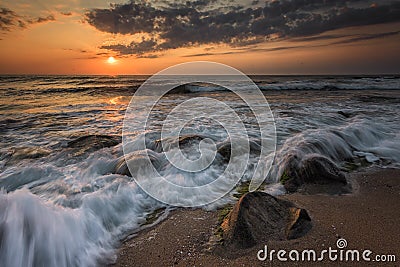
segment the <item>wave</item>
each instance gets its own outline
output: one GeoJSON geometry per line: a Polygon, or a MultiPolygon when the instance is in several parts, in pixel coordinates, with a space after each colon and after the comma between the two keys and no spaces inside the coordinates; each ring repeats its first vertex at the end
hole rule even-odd
{"type": "Polygon", "coordinates": [[[304,159],[311,155],[318,155],[328,158],[337,164],[343,167],[348,163],[355,163],[360,165],[358,159],[362,159],[371,164],[377,164],[381,166],[400,166],[400,135],[397,129],[382,123],[378,123],[365,119],[355,118],[343,126],[330,126],[323,128],[306,130],[286,139],[282,146],[276,153],[275,162],[270,175],[278,178],[281,177],[289,164],[293,164],[293,161],[304,159]]]}
{"type": "MultiPolygon", "coordinates": [[[[163,206],[148,196],[134,183],[128,183],[115,174],[112,184],[90,194],[78,194],[79,208],[64,207],[71,204],[74,195],[67,197],[67,191],[59,195],[54,203],[43,199],[25,188],[8,193],[0,191],[0,266],[95,266],[111,263],[115,260],[114,249],[120,240],[133,230],[138,229],[146,224],[146,216],[163,206]]],[[[56,184],[46,183],[43,187],[55,186],[56,184]]]]}
{"type": "MultiPolygon", "coordinates": [[[[395,78],[391,79],[387,78],[379,78],[345,79],[330,79],[326,78],[321,80],[310,80],[306,79],[302,80],[274,81],[258,81],[256,83],[260,90],[268,91],[269,90],[400,90],[400,78],[395,78]]],[[[209,92],[228,91],[228,89],[223,87],[212,84],[195,83],[193,84],[188,84],[175,89],[174,90],[175,93],[190,93],[209,92]]],[[[247,90],[248,88],[239,84],[232,83],[232,86],[238,89],[247,90]]]]}
{"type": "MultiPolygon", "coordinates": [[[[152,179],[152,172],[143,156],[149,153],[153,163],[164,176],[172,182],[189,186],[206,184],[214,180],[224,168],[225,161],[220,157],[213,167],[202,172],[193,174],[181,171],[170,164],[157,144],[159,134],[154,134],[148,141],[156,151],[147,151],[139,145],[138,150],[125,157],[119,153],[117,158],[111,149],[121,149],[120,141],[112,136],[85,135],[68,142],[58,156],[53,156],[48,164],[32,161],[28,164],[19,164],[9,167],[5,172],[1,173],[0,186],[3,190],[0,194],[0,266],[93,266],[108,264],[114,260],[114,249],[120,240],[129,234],[145,226],[147,222],[146,218],[156,210],[168,206],[157,201],[145,193],[130,176],[132,171],[144,173],[149,183],[156,185],[152,179]],[[68,160],[69,150],[85,148],[85,154],[80,161],[65,165],[68,160]],[[86,151],[91,146],[98,146],[99,150],[86,151]],[[127,162],[135,167],[127,170],[127,162]],[[57,160],[65,163],[58,167],[57,160]]],[[[188,152],[198,145],[202,137],[188,136],[179,142],[188,152]]],[[[205,196],[194,194],[186,197],[189,203],[195,204],[205,196]]],[[[167,194],[172,200],[176,197],[169,188],[159,188],[160,193],[167,194]]],[[[216,188],[208,194],[217,194],[226,188],[216,188]]],[[[213,207],[232,201],[230,196],[213,207]]],[[[139,135],[136,140],[140,145],[145,135],[139,135]]],[[[169,152],[178,152],[173,149],[172,141],[169,152]]],[[[225,186],[230,186],[229,180],[225,186]]]]}
{"type": "Polygon", "coordinates": [[[96,266],[97,264],[96,260],[100,255],[105,256],[109,255],[111,251],[111,244],[107,239],[108,234],[98,221],[94,220],[94,214],[88,214],[82,217],[82,210],[71,210],[53,206],[43,202],[40,198],[32,194],[27,190],[20,190],[15,192],[7,194],[3,192],[0,195],[0,239],[2,245],[0,251],[0,265],[5,266],[96,266]]]}
{"type": "Polygon", "coordinates": [[[400,77],[396,76],[361,77],[350,77],[346,76],[342,77],[338,76],[318,76],[314,77],[306,76],[294,77],[289,76],[285,77],[282,77],[266,81],[261,80],[256,82],[262,90],[283,90],[287,89],[292,90],[389,90],[393,89],[395,90],[400,89],[400,77]]]}
{"type": "MultiPolygon", "coordinates": [[[[218,154],[217,161],[207,170],[193,174],[184,173],[168,163],[159,145],[159,133],[138,135],[137,144],[143,144],[143,138],[148,138],[146,145],[153,150],[146,152],[144,145],[136,145],[138,150],[125,157],[121,155],[117,158],[110,156],[106,150],[97,150],[89,155],[85,162],[80,162],[61,168],[49,164],[23,167],[19,172],[15,168],[8,171],[9,175],[3,173],[0,186],[4,188],[0,195],[0,238],[2,246],[0,248],[0,266],[95,266],[100,264],[99,259],[105,264],[114,261],[114,249],[118,242],[129,233],[138,229],[146,223],[146,217],[157,209],[167,206],[155,200],[142,191],[133,180],[129,171],[137,171],[142,173],[151,167],[143,164],[148,164],[143,155],[149,154],[153,165],[171,182],[188,186],[207,184],[215,179],[224,168],[226,163],[225,147],[227,140],[217,140],[218,154]],[[127,162],[136,168],[127,169],[127,162]]],[[[269,184],[277,182],[288,164],[295,158],[301,159],[317,154],[330,159],[340,165],[360,157],[373,164],[398,164],[400,160],[400,135],[394,129],[355,117],[351,119],[344,125],[307,130],[289,137],[277,152],[274,164],[268,180],[269,184]]],[[[179,140],[183,150],[192,151],[205,136],[188,135],[179,140]]],[[[95,137],[88,135],[70,142],[69,146],[78,147],[86,146],[94,138],[104,138],[108,142],[110,138],[106,136],[95,137]]],[[[252,178],[254,167],[251,163],[242,181],[252,178]]],[[[194,203],[204,196],[191,195],[186,197],[190,203],[194,203]]],[[[209,209],[233,200],[231,195],[209,209]]],[[[282,190],[281,187],[266,187],[268,192],[282,190]]],[[[258,148],[257,142],[252,142],[253,153],[257,154],[258,148]]],[[[150,170],[146,173],[149,183],[152,183],[150,170]]],[[[161,192],[168,194],[169,188],[160,188],[161,192]]],[[[174,146],[170,143],[169,152],[174,151],[174,146]]],[[[225,188],[215,188],[215,193],[225,188]]],[[[235,155],[230,159],[235,160],[235,155]]]]}
{"type": "MultiPolygon", "coordinates": [[[[60,76],[50,77],[44,76],[10,77],[0,77],[0,88],[9,91],[13,94],[17,93],[21,95],[35,93],[45,94],[68,93],[109,94],[107,93],[133,94],[144,81],[143,77],[128,76],[116,79],[115,77],[103,77],[89,76],[85,77],[73,76],[60,76]]],[[[284,76],[280,77],[268,76],[255,76],[255,82],[261,90],[362,90],[396,90],[400,89],[400,77],[396,76],[363,77],[311,76],[284,76]]],[[[211,92],[226,91],[227,89],[213,84],[197,83],[182,86],[173,90],[173,93],[192,93],[211,92]]],[[[248,88],[232,82],[232,86],[246,90],[248,88]]],[[[167,78],[162,82],[166,84],[173,82],[172,78],[167,78]]]]}
{"type": "Polygon", "coordinates": [[[82,87],[76,86],[72,87],[50,88],[43,90],[42,90],[38,93],[45,95],[49,94],[70,93],[84,93],[92,95],[95,94],[108,94],[110,93],[115,94],[120,93],[127,94],[131,94],[135,92],[138,87],[139,86],[122,85],[120,86],[116,85],[112,85],[108,86],[103,84],[101,85],[93,85],[82,87]]]}

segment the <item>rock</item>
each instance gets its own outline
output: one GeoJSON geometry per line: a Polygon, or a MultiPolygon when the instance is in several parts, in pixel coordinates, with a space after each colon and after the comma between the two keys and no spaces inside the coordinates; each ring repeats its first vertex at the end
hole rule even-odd
{"type": "Polygon", "coordinates": [[[311,220],[306,210],[297,208],[291,203],[287,201],[279,199],[263,192],[253,192],[243,195],[235,205],[230,213],[226,217],[221,225],[223,232],[223,241],[225,246],[238,249],[248,248],[258,244],[267,242],[269,240],[286,240],[300,237],[306,234],[312,228],[311,220]]]}
{"type": "Polygon", "coordinates": [[[114,168],[113,173],[117,174],[124,175],[131,177],[133,177],[132,176],[130,172],[126,162],[125,157],[120,157],[122,158],[119,158],[114,168]]]}
{"type": "Polygon", "coordinates": [[[149,169],[153,167],[158,170],[161,168],[163,160],[162,161],[162,156],[157,153],[150,150],[145,150],[147,151],[142,151],[134,152],[130,154],[120,157],[116,163],[116,164],[112,173],[124,175],[132,177],[131,171],[136,172],[145,168],[149,169]],[[127,167],[129,163],[129,168],[127,167]]]}
{"type": "Polygon", "coordinates": [[[205,139],[206,137],[204,136],[192,134],[193,135],[183,135],[178,137],[178,138],[174,137],[170,137],[162,139],[155,140],[153,145],[147,148],[153,149],[152,150],[159,153],[168,151],[174,148],[178,148],[179,147],[181,149],[185,147],[193,145],[205,139]],[[163,148],[163,142],[165,142],[163,148]]]}
{"type": "Polygon", "coordinates": [[[184,146],[191,145],[195,143],[197,143],[205,139],[205,137],[200,135],[186,135],[182,136],[179,136],[178,142],[179,144],[179,146],[184,146]]]}
{"type": "MultiPolygon", "coordinates": [[[[229,141],[225,141],[217,145],[217,153],[221,155],[224,162],[229,162],[231,155],[231,142],[229,141]]],[[[254,154],[259,155],[261,151],[261,145],[258,143],[254,141],[249,141],[249,144],[250,154],[254,154]]]]}
{"type": "Polygon", "coordinates": [[[333,192],[326,192],[329,193],[345,193],[349,192],[349,187],[344,173],[329,159],[321,156],[311,156],[302,160],[300,160],[297,156],[293,156],[288,161],[284,173],[281,178],[281,181],[284,185],[286,190],[291,193],[297,191],[303,187],[304,191],[306,191],[318,193],[318,186],[310,186],[308,191],[307,189],[307,185],[328,185],[326,186],[319,186],[321,193],[327,190],[333,192]]]}
{"type": "Polygon", "coordinates": [[[290,215],[289,224],[287,230],[287,238],[290,239],[296,239],[303,236],[310,230],[312,226],[311,223],[311,219],[305,209],[296,208],[291,206],[290,211],[290,215]]]}
{"type": "Polygon", "coordinates": [[[340,115],[344,116],[345,118],[349,118],[353,115],[351,113],[342,111],[340,111],[336,112],[340,115]]]}
{"type": "Polygon", "coordinates": [[[231,145],[229,141],[228,142],[224,142],[218,145],[217,146],[217,153],[219,153],[222,157],[224,162],[229,162],[231,155],[231,145]]]}
{"type": "Polygon", "coordinates": [[[122,139],[118,136],[98,135],[86,135],[77,138],[67,143],[67,147],[70,149],[68,153],[74,157],[78,157],[82,156],[87,153],[90,153],[103,148],[114,146],[120,143],[122,139]]]}
{"type": "Polygon", "coordinates": [[[25,159],[34,159],[43,157],[49,155],[51,152],[51,150],[39,147],[15,147],[17,148],[12,148],[13,151],[12,156],[12,160],[15,161],[25,159]]]}
{"type": "Polygon", "coordinates": [[[68,141],[67,147],[72,148],[81,148],[88,147],[91,149],[95,150],[103,148],[108,147],[114,146],[120,143],[121,139],[121,138],[117,136],[99,135],[87,135],[76,138],[76,139],[69,142],[68,141]]]}

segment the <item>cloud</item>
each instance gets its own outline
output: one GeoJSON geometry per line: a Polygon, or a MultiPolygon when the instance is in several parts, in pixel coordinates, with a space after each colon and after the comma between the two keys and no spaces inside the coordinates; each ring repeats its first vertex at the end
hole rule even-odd
{"type": "Polygon", "coordinates": [[[400,31],[393,31],[391,32],[387,32],[375,34],[357,35],[359,36],[353,37],[348,39],[335,42],[331,43],[332,45],[343,44],[347,44],[362,41],[370,40],[374,39],[378,39],[392,36],[400,34],[400,31]]]}
{"type": "Polygon", "coordinates": [[[1,7],[0,8],[0,31],[9,31],[14,27],[25,28],[25,23],[19,15],[18,15],[13,11],[7,8],[1,7]]]}
{"type": "Polygon", "coordinates": [[[214,0],[200,0],[192,2],[170,2],[165,0],[156,2],[144,1],[133,1],[123,4],[112,4],[108,9],[91,9],[85,15],[85,20],[91,25],[97,29],[104,32],[127,35],[140,34],[151,37],[127,44],[106,45],[101,47],[124,55],[134,54],[141,56],[147,53],[155,53],[170,49],[203,45],[225,44],[232,47],[243,47],[277,39],[310,38],[325,38],[314,36],[329,31],[354,26],[360,26],[400,21],[400,1],[382,1],[378,6],[370,1],[350,0],[329,1],[307,0],[296,1],[292,0],[269,1],[264,4],[255,1],[247,6],[214,0]]]}
{"type": "Polygon", "coordinates": [[[224,52],[208,53],[203,53],[191,54],[183,56],[184,57],[198,57],[209,56],[218,55],[222,55],[237,54],[245,52],[246,51],[240,50],[238,51],[232,51],[224,52]]]}
{"type": "Polygon", "coordinates": [[[49,15],[45,17],[40,17],[32,19],[28,19],[27,22],[30,24],[45,23],[43,22],[55,21],[55,19],[54,15],[50,15],[52,14],[49,15]]]}
{"type": "Polygon", "coordinates": [[[22,29],[27,28],[27,25],[34,24],[43,23],[56,20],[54,16],[55,15],[50,14],[46,16],[41,17],[31,18],[24,16],[22,16],[18,14],[14,11],[4,7],[0,7],[0,31],[7,32],[7,31],[11,31],[13,29],[22,29]]]}
{"type": "Polygon", "coordinates": [[[155,46],[157,46],[157,41],[153,38],[149,38],[151,39],[144,39],[143,38],[141,42],[132,42],[131,44],[127,45],[118,44],[116,45],[105,45],[100,47],[100,48],[118,52],[122,55],[127,55],[131,54],[142,55],[145,53],[152,52],[156,52],[155,46]]]}
{"type": "MultiPolygon", "coordinates": [[[[238,49],[234,51],[222,52],[208,53],[204,53],[190,54],[182,57],[197,57],[217,55],[238,54],[246,53],[251,52],[270,52],[288,50],[298,49],[305,48],[310,48],[325,47],[334,45],[349,44],[362,41],[383,38],[400,34],[400,31],[393,31],[391,32],[387,32],[374,34],[354,35],[346,35],[347,39],[331,42],[325,44],[321,44],[293,45],[292,46],[288,45],[278,46],[266,48],[259,48],[255,47],[251,48],[246,48],[238,49]]],[[[328,35],[326,36],[321,36],[325,38],[318,38],[315,40],[323,40],[336,39],[344,36],[334,35],[328,35]]],[[[300,41],[304,41],[302,42],[309,41],[310,39],[314,40],[314,38],[305,38],[300,41]]],[[[300,39],[295,39],[298,41],[300,39]]]]}
{"type": "Polygon", "coordinates": [[[331,34],[329,35],[321,35],[304,37],[296,38],[292,38],[291,41],[296,42],[310,42],[315,41],[328,40],[340,38],[350,36],[348,35],[331,34]]]}
{"type": "Polygon", "coordinates": [[[377,39],[388,37],[400,34],[400,31],[392,31],[390,32],[384,32],[371,34],[341,35],[337,34],[327,35],[321,35],[308,37],[296,38],[291,39],[291,41],[296,42],[307,42],[312,41],[329,40],[333,40],[341,38],[349,38],[347,39],[341,40],[329,43],[331,44],[329,45],[342,44],[348,44],[356,42],[368,40],[377,39]]]}

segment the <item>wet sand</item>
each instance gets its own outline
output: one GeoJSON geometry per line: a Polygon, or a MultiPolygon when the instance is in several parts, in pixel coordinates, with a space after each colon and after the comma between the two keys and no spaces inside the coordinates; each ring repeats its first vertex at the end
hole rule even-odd
{"type": "Polygon", "coordinates": [[[209,237],[213,236],[218,223],[218,211],[209,212],[199,209],[180,209],[173,211],[167,219],[155,226],[141,232],[135,237],[123,243],[119,249],[117,262],[111,266],[367,266],[393,266],[400,265],[400,170],[392,169],[375,169],[350,174],[349,179],[354,185],[354,192],[349,195],[336,196],[328,195],[302,195],[297,193],[280,197],[290,200],[300,207],[307,209],[313,222],[313,228],[305,237],[288,241],[271,241],[266,244],[260,244],[250,249],[234,253],[223,249],[210,249],[209,237]],[[272,262],[268,260],[262,261],[257,260],[257,252],[267,244],[269,250],[273,249],[277,250],[284,249],[288,251],[295,249],[299,251],[306,249],[314,249],[317,253],[329,247],[337,249],[336,242],[340,237],[347,240],[347,249],[370,250],[374,253],[370,256],[371,260],[378,254],[395,254],[397,262],[393,263],[363,262],[329,261],[326,256],[324,261],[315,263],[305,262],[281,262],[275,257],[272,262]]]}

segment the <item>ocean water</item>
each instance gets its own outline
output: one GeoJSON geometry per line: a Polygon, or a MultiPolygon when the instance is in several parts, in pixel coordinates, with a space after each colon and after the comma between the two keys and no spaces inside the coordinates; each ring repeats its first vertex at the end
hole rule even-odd
{"type": "MultiPolygon", "coordinates": [[[[171,207],[156,200],[144,192],[128,174],[121,141],[125,111],[134,93],[147,77],[139,76],[0,76],[0,266],[94,266],[115,261],[115,249],[121,240],[152,223],[156,223],[168,214],[171,207]],[[148,220],[158,214],[158,220],[148,220]]],[[[277,149],[271,170],[261,174],[266,176],[265,191],[275,194],[284,193],[278,181],[291,155],[305,157],[316,154],[329,158],[342,168],[370,165],[400,168],[400,76],[254,76],[252,78],[265,95],[275,119],[277,139],[277,149]]],[[[193,84],[180,91],[166,95],[154,109],[151,127],[145,132],[132,133],[134,141],[146,138],[147,147],[138,147],[128,158],[146,177],[146,166],[142,166],[142,157],[145,152],[150,154],[153,163],[167,176],[186,185],[203,185],[211,182],[227,168],[224,159],[217,156],[212,164],[199,173],[184,172],[167,163],[166,152],[157,145],[163,121],[174,106],[196,97],[210,97],[224,102],[237,112],[246,126],[253,147],[259,146],[259,136],[254,118],[242,101],[231,92],[209,84],[193,84]]],[[[212,139],[219,147],[229,141],[223,127],[203,118],[187,124],[182,134],[191,138],[182,149],[185,156],[195,158],[199,156],[199,136],[212,139]]],[[[241,182],[249,181],[254,174],[254,162],[260,160],[257,153],[251,153],[249,162],[243,175],[232,170],[230,177],[238,176],[241,182]]],[[[204,207],[210,210],[235,200],[235,189],[220,200],[204,207]]],[[[196,203],[203,196],[187,195],[188,202],[196,203]]],[[[188,113],[196,111],[196,104],[187,108],[188,113]]],[[[231,160],[240,162],[240,155],[232,155],[231,160]]],[[[165,196],[174,198],[173,194],[165,196]]]]}

